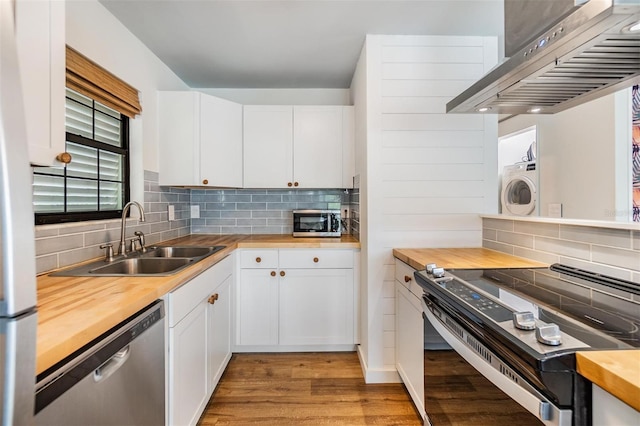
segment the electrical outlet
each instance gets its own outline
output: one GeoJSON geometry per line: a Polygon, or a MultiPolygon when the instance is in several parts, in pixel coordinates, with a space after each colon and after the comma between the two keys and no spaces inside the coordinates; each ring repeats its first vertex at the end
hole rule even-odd
{"type": "Polygon", "coordinates": [[[168,220],[170,221],[174,221],[175,219],[175,206],[173,205],[168,205],[168,220]]]}
{"type": "Polygon", "coordinates": [[[200,218],[200,212],[199,205],[192,205],[191,208],[191,218],[200,218]]]}

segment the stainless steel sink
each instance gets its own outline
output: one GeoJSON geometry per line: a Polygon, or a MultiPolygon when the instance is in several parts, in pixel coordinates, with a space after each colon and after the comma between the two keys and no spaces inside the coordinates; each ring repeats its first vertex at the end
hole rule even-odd
{"type": "Polygon", "coordinates": [[[203,247],[181,246],[164,246],[160,247],[150,248],[146,253],[141,256],[146,257],[176,258],[192,258],[206,256],[220,250],[225,246],[203,247]]]}
{"type": "Polygon", "coordinates": [[[162,246],[148,248],[145,253],[132,252],[124,256],[117,257],[111,262],[100,260],[76,267],[52,273],[51,276],[164,276],[173,274],[204,259],[209,256],[225,248],[225,246],[162,246]]]}
{"type": "Polygon", "coordinates": [[[117,261],[108,265],[96,268],[89,271],[90,274],[103,275],[154,275],[167,273],[176,271],[192,263],[194,259],[184,258],[130,258],[117,261]]]}

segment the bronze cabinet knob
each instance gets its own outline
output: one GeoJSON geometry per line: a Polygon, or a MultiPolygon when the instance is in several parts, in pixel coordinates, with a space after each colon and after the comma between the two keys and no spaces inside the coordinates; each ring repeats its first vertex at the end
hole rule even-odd
{"type": "Polygon", "coordinates": [[[285,272],[286,271],[280,271],[280,276],[283,277],[286,275],[285,272]]]}
{"type": "Polygon", "coordinates": [[[205,179],[201,182],[205,185],[206,185],[210,182],[206,179],[205,179]]]}
{"type": "Polygon", "coordinates": [[[297,187],[299,186],[299,183],[298,182],[294,182],[294,186],[297,187]]]}
{"type": "Polygon", "coordinates": [[[406,283],[410,282],[412,278],[409,276],[405,275],[404,278],[405,283],[406,283]]]}
{"type": "Polygon", "coordinates": [[[212,295],[208,298],[208,303],[210,304],[214,304],[219,298],[219,294],[217,293],[216,293],[212,295]]]}
{"type": "Polygon", "coordinates": [[[314,257],[313,260],[314,263],[318,263],[319,262],[319,258],[318,257],[314,257]]]}
{"type": "Polygon", "coordinates": [[[276,272],[275,271],[271,271],[270,275],[273,277],[277,276],[276,275],[276,272]]]}
{"type": "Polygon", "coordinates": [[[62,152],[64,153],[61,153],[56,156],[56,160],[62,163],[67,164],[71,162],[72,158],[71,154],[67,152],[62,152]]]}
{"type": "Polygon", "coordinates": [[[293,185],[292,182],[288,182],[287,185],[289,187],[291,187],[293,185]]]}
{"type": "Polygon", "coordinates": [[[258,263],[260,263],[262,259],[260,258],[262,257],[256,257],[255,261],[258,263]]]}

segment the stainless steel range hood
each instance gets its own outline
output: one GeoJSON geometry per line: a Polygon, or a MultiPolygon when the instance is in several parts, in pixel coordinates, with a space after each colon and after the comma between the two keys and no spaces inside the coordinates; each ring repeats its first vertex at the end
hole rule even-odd
{"type": "MultiPolygon", "coordinates": [[[[524,43],[510,43],[518,50],[512,54],[506,49],[509,58],[447,104],[447,113],[468,113],[479,112],[505,114],[544,113],[556,113],[640,82],[640,24],[640,0],[596,0],[584,1],[569,0],[572,4],[560,11],[547,8],[543,12],[541,31],[524,43]]],[[[505,24],[505,39],[512,42],[514,29],[526,28],[524,20],[529,18],[527,11],[545,4],[542,0],[517,0],[516,5],[509,10],[505,10],[505,23],[516,15],[521,22],[509,25],[505,24]]]]}

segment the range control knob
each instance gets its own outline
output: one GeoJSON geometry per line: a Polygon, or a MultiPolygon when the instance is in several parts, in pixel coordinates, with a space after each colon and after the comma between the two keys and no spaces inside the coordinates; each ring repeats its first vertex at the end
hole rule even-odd
{"type": "Polygon", "coordinates": [[[518,329],[523,330],[534,330],[536,327],[535,318],[532,312],[514,312],[512,318],[514,326],[518,329]]]}
{"type": "Polygon", "coordinates": [[[439,278],[444,277],[445,273],[444,268],[443,268],[435,267],[437,268],[433,268],[432,273],[433,277],[435,278],[439,278]]]}
{"type": "Polygon", "coordinates": [[[562,343],[562,339],[560,330],[557,324],[547,324],[541,325],[536,327],[536,337],[537,341],[545,345],[554,346],[558,346],[562,343]]]}
{"type": "Polygon", "coordinates": [[[435,263],[431,263],[426,265],[426,271],[428,274],[432,274],[433,269],[436,268],[436,264],[435,263]]]}

